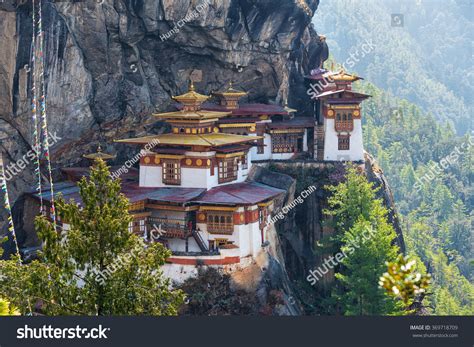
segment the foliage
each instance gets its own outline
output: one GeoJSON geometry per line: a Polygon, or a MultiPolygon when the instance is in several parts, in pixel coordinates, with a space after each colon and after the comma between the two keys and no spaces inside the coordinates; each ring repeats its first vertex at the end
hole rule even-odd
{"type": "Polygon", "coordinates": [[[473,98],[474,83],[472,77],[474,70],[471,55],[471,46],[473,26],[472,15],[472,2],[453,0],[438,1],[388,0],[367,0],[363,1],[343,0],[322,1],[314,18],[315,29],[326,36],[329,50],[339,62],[344,62],[347,69],[356,72],[393,95],[414,102],[442,122],[449,121],[461,135],[472,130],[473,98]],[[392,14],[401,14],[404,18],[403,27],[393,26],[392,14]],[[442,38],[434,33],[442,33],[442,38]]]}
{"type": "Polygon", "coordinates": [[[430,279],[431,276],[415,272],[415,267],[416,261],[404,256],[400,254],[395,261],[386,263],[387,267],[387,272],[380,277],[379,285],[386,290],[388,295],[401,299],[403,302],[405,307],[407,308],[414,302],[415,298],[421,294],[425,293],[429,285],[430,279]]]}
{"type": "Polygon", "coordinates": [[[337,185],[327,186],[325,187],[331,194],[328,200],[329,208],[324,211],[327,215],[334,217],[334,222],[337,229],[342,232],[350,229],[357,221],[361,216],[367,221],[370,216],[372,206],[378,203],[374,201],[376,190],[371,183],[367,182],[366,178],[358,173],[355,167],[348,167],[346,181],[337,185]]]}
{"type": "Polygon", "coordinates": [[[471,239],[472,207],[474,203],[472,183],[474,176],[473,166],[474,158],[474,137],[467,135],[457,137],[451,126],[438,124],[432,116],[423,113],[419,108],[405,100],[398,100],[368,82],[358,85],[358,90],[374,96],[364,103],[364,140],[367,151],[375,156],[389,182],[401,217],[404,236],[408,253],[419,257],[432,276],[431,293],[431,313],[440,314],[451,312],[458,314],[474,314],[474,287],[472,283],[472,256],[471,239]],[[393,105],[398,105],[394,113],[393,105]],[[442,302],[449,296],[449,301],[442,302]]]}
{"type": "Polygon", "coordinates": [[[255,295],[246,292],[242,290],[234,290],[231,288],[229,275],[220,273],[217,269],[213,268],[199,269],[199,275],[195,278],[188,279],[179,287],[187,294],[187,304],[182,311],[183,314],[188,315],[253,315],[257,314],[257,303],[255,295]]]}
{"type": "Polygon", "coordinates": [[[17,308],[9,303],[7,300],[0,298],[0,316],[16,316],[20,315],[20,314],[17,308]]]}
{"type": "Polygon", "coordinates": [[[91,169],[90,179],[83,178],[79,183],[81,202],[80,206],[73,201],[68,203],[61,198],[57,200],[57,211],[60,219],[70,226],[68,230],[55,231],[52,223],[43,216],[37,218],[36,223],[38,234],[43,243],[43,249],[39,259],[27,265],[20,265],[17,258],[0,263],[0,272],[4,275],[0,280],[0,294],[9,297],[14,304],[18,306],[23,314],[37,308],[43,313],[49,315],[141,315],[175,315],[184,298],[181,291],[171,290],[169,281],[163,278],[160,268],[170,254],[161,244],[146,244],[137,236],[129,232],[130,217],[128,211],[129,202],[120,191],[120,183],[111,179],[108,168],[103,161],[97,161],[91,169]]]}
{"type": "Polygon", "coordinates": [[[382,290],[378,286],[378,280],[385,270],[385,262],[395,260],[399,250],[394,243],[396,236],[394,229],[387,219],[388,212],[379,199],[375,199],[375,191],[371,183],[353,167],[349,167],[347,171],[347,180],[336,186],[328,187],[332,194],[328,202],[329,207],[327,213],[335,218],[336,235],[340,235],[339,240],[342,244],[341,251],[344,256],[341,262],[341,266],[336,272],[338,284],[334,291],[334,295],[338,298],[342,311],[346,315],[376,315],[399,314],[400,306],[382,290]]]}

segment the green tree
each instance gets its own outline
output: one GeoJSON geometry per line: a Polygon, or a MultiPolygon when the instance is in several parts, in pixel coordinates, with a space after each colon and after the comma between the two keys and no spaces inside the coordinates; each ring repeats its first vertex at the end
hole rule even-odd
{"type": "Polygon", "coordinates": [[[416,299],[424,297],[425,294],[430,282],[430,275],[424,274],[416,271],[416,259],[411,259],[400,254],[395,261],[386,263],[387,267],[387,271],[381,276],[379,285],[386,290],[387,294],[401,300],[403,302],[405,309],[409,309],[416,299]]]}
{"type": "Polygon", "coordinates": [[[372,315],[395,314],[399,312],[400,308],[396,301],[388,296],[378,285],[379,279],[386,269],[385,263],[396,259],[399,249],[393,244],[396,237],[394,229],[388,222],[387,217],[388,211],[383,205],[381,200],[375,198],[375,190],[363,175],[358,174],[355,167],[349,167],[346,181],[330,189],[333,193],[329,200],[329,214],[334,216],[338,233],[342,233],[340,240],[342,244],[341,250],[345,256],[342,260],[342,266],[336,274],[340,286],[337,290],[337,295],[345,315],[372,315]]]}
{"type": "Polygon", "coordinates": [[[3,275],[0,281],[0,294],[9,298],[23,313],[31,311],[35,307],[39,307],[43,313],[50,315],[71,315],[75,314],[94,315],[175,315],[185,298],[181,290],[170,290],[170,281],[164,278],[160,269],[170,254],[160,243],[146,244],[136,235],[128,231],[131,218],[128,212],[129,201],[120,192],[120,182],[111,179],[109,170],[105,163],[99,160],[92,166],[89,180],[83,177],[79,184],[81,200],[80,206],[73,201],[68,203],[61,198],[57,201],[57,210],[59,218],[70,226],[69,230],[55,231],[51,222],[42,216],[37,218],[36,223],[38,234],[43,243],[43,250],[40,255],[40,260],[27,265],[18,265],[19,259],[15,257],[11,260],[0,263],[0,271],[3,275]]]}
{"type": "Polygon", "coordinates": [[[15,316],[20,314],[18,310],[6,300],[1,298],[0,299],[0,316],[15,316]]]}
{"type": "Polygon", "coordinates": [[[378,285],[379,279],[386,269],[385,262],[393,260],[397,256],[398,248],[392,244],[395,237],[393,229],[389,224],[383,222],[374,229],[374,224],[361,218],[343,237],[344,244],[341,250],[348,256],[343,259],[341,268],[336,277],[342,286],[342,293],[338,295],[345,315],[377,315],[396,314],[400,310],[395,301],[386,294],[378,285]]]}
{"type": "Polygon", "coordinates": [[[326,188],[331,194],[328,200],[329,208],[324,212],[329,215],[333,216],[335,225],[338,231],[345,231],[351,228],[361,216],[368,221],[370,215],[370,211],[375,197],[376,190],[371,183],[367,182],[366,178],[358,173],[356,167],[350,165],[347,170],[346,181],[336,186],[327,186],[326,188]]]}

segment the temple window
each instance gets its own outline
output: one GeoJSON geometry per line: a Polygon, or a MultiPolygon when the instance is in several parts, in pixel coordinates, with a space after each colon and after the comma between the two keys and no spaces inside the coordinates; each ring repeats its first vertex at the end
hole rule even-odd
{"type": "Polygon", "coordinates": [[[233,221],[233,212],[209,211],[207,214],[207,231],[211,233],[229,234],[233,233],[234,226],[233,221]]]}
{"type": "Polygon", "coordinates": [[[180,185],[181,183],[181,169],[179,160],[163,160],[163,164],[162,179],[164,184],[176,185],[180,185]]]}
{"type": "Polygon", "coordinates": [[[226,158],[219,161],[218,166],[218,175],[219,173],[218,179],[219,183],[231,182],[237,179],[238,171],[238,157],[235,157],[231,158],[226,158]]]}
{"type": "Polygon", "coordinates": [[[298,135],[292,134],[272,134],[272,153],[293,153],[297,151],[298,145],[298,135]]]}
{"type": "Polygon", "coordinates": [[[349,132],[353,131],[354,127],[352,116],[352,113],[347,114],[345,113],[341,114],[337,112],[335,123],[335,130],[338,132],[349,132]]]}
{"type": "Polygon", "coordinates": [[[350,135],[340,135],[339,133],[338,138],[338,150],[349,150],[350,148],[350,135]]]}

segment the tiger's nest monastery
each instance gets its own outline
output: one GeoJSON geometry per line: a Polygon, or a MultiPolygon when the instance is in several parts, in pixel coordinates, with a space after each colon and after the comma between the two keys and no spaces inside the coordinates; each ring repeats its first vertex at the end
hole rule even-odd
{"type": "MultiPolygon", "coordinates": [[[[253,164],[260,161],[304,159],[308,160],[333,161],[338,160],[363,161],[362,133],[360,103],[369,96],[352,91],[351,83],[360,78],[341,71],[335,72],[318,69],[307,77],[307,81],[320,83],[321,90],[313,99],[314,115],[294,117],[296,111],[285,106],[261,104],[243,104],[240,100],[248,94],[233,88],[232,83],[224,90],[210,96],[198,94],[192,82],[187,93],[172,98],[178,103],[174,112],[154,114],[157,120],[166,122],[170,129],[167,133],[136,138],[122,139],[115,142],[138,147],[137,152],[142,149],[139,168],[122,175],[122,191],[130,201],[130,213],[134,216],[129,230],[143,236],[149,242],[160,242],[173,252],[164,271],[172,278],[179,278],[178,272],[193,271],[197,265],[211,265],[220,266],[243,263],[256,257],[267,243],[271,217],[276,199],[287,193],[281,189],[247,180],[253,164]]],[[[56,194],[61,193],[66,200],[73,198],[80,203],[80,197],[75,182],[88,173],[87,168],[67,168],[63,171],[69,180],[56,184],[56,194]]],[[[98,150],[98,152],[84,157],[92,160],[98,158],[108,160],[114,158],[98,150]]],[[[51,194],[43,191],[43,198],[46,203],[51,200],[51,194]]],[[[32,203],[40,197],[36,193],[31,193],[32,203]]]]}

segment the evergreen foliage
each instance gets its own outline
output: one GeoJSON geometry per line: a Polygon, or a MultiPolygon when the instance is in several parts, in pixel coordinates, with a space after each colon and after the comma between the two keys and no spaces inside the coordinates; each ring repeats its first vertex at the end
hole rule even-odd
{"type": "Polygon", "coordinates": [[[364,141],[367,151],[375,156],[390,184],[402,222],[402,226],[407,249],[409,255],[419,257],[432,277],[429,300],[431,314],[474,314],[474,294],[472,258],[472,208],[474,201],[472,182],[474,178],[474,136],[467,134],[458,137],[449,124],[440,125],[431,115],[423,113],[419,108],[407,101],[398,99],[369,83],[361,83],[356,89],[374,96],[364,103],[364,141]],[[449,301],[442,301],[449,296],[449,301]],[[395,111],[392,105],[397,105],[395,111]]]}
{"type": "Polygon", "coordinates": [[[43,216],[37,218],[36,223],[38,234],[43,243],[43,249],[39,259],[27,265],[19,265],[19,259],[15,258],[0,263],[0,295],[8,297],[24,314],[37,310],[48,315],[176,315],[185,297],[180,290],[170,290],[170,281],[164,278],[160,268],[171,254],[160,243],[146,244],[136,235],[129,232],[129,224],[131,218],[128,212],[129,201],[120,192],[120,182],[111,179],[109,169],[103,161],[98,160],[91,169],[90,179],[83,178],[79,183],[81,202],[80,206],[73,201],[69,203],[60,198],[57,203],[57,212],[62,221],[70,225],[70,229],[59,232],[55,231],[51,222],[43,216]]]}
{"type": "Polygon", "coordinates": [[[385,263],[396,259],[399,249],[394,243],[396,235],[392,225],[388,223],[387,216],[388,212],[381,200],[375,198],[375,190],[363,175],[359,174],[354,166],[347,169],[347,180],[336,186],[327,187],[333,193],[328,202],[329,206],[327,213],[333,216],[339,241],[342,243],[341,251],[345,256],[341,262],[340,268],[336,271],[337,285],[334,292],[344,315],[383,315],[400,313],[400,305],[383,290],[378,285],[380,276],[386,271],[385,263]]]}

